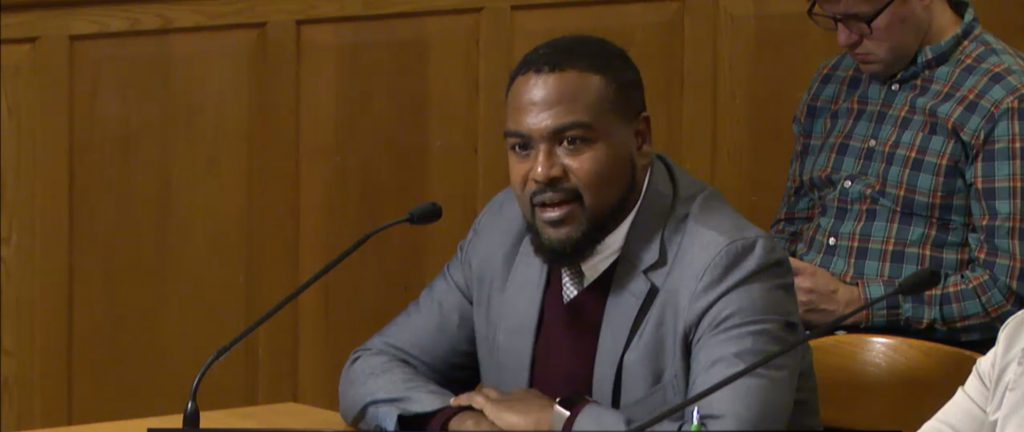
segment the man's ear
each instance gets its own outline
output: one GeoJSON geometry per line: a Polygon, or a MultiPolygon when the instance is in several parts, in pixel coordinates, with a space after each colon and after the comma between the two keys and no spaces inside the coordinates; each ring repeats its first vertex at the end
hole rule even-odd
{"type": "Polygon", "coordinates": [[[635,150],[639,161],[642,166],[646,166],[650,161],[654,153],[652,142],[651,121],[649,114],[646,111],[638,116],[634,123],[634,135],[635,150]]]}

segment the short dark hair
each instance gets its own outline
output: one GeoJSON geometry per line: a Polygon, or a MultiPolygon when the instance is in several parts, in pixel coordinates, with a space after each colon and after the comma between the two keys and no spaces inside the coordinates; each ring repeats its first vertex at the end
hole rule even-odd
{"type": "Polygon", "coordinates": [[[506,91],[506,98],[516,78],[532,73],[540,74],[567,71],[575,71],[589,73],[600,76],[612,87],[613,95],[612,108],[625,118],[631,120],[646,111],[646,105],[642,78],[638,68],[624,49],[603,38],[586,35],[567,35],[544,42],[525,54],[510,74],[506,91]]]}

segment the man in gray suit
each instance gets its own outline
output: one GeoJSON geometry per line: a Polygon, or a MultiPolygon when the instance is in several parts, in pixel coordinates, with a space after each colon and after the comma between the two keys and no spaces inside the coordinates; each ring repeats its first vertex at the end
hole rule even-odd
{"type": "MultiPolygon", "coordinates": [[[[601,38],[571,35],[546,42],[525,55],[511,75],[507,96],[506,142],[511,184],[487,205],[445,269],[403,313],[351,355],[342,375],[339,392],[341,413],[348,423],[361,428],[420,430],[540,430],[624,429],[648,418],[802,335],[787,257],[768,236],[743,219],[718,194],[652,151],[650,125],[639,71],[624,50],[601,38]]],[[[806,346],[776,360],[698,403],[701,421],[708,429],[816,429],[820,424],[810,354],[806,346]]],[[[656,426],[657,430],[691,426],[694,406],[656,426]]]]}

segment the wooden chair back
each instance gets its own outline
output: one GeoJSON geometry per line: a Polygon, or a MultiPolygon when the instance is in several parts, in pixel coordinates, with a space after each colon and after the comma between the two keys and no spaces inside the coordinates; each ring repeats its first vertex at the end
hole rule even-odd
{"type": "Polygon", "coordinates": [[[822,420],[825,427],[849,430],[892,430],[915,431],[946,403],[968,376],[980,355],[974,352],[927,341],[886,335],[846,334],[825,337],[811,341],[818,386],[822,420]]]}

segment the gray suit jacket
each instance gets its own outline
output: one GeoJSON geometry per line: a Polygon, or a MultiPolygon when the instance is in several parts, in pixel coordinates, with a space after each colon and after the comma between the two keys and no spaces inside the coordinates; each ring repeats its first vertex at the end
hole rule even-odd
{"type": "MultiPolygon", "coordinates": [[[[604,315],[594,367],[592,402],[578,415],[573,429],[624,429],[706,387],[802,334],[787,256],[770,238],[734,211],[720,195],[659,156],[654,159],[649,185],[622,249],[604,315]]],[[[504,190],[485,207],[455,255],[439,275],[407,309],[351,355],[342,374],[339,391],[341,414],[349,424],[362,428],[396,429],[398,415],[429,412],[445,407],[452,395],[474,388],[479,382],[506,392],[529,387],[532,354],[547,267],[533,252],[521,212],[510,189],[504,190]]],[[[809,350],[806,345],[726,387],[697,404],[708,429],[815,429],[820,427],[816,388],[809,350]]],[[[689,420],[690,408],[654,429],[673,429],[689,420]]]]}

